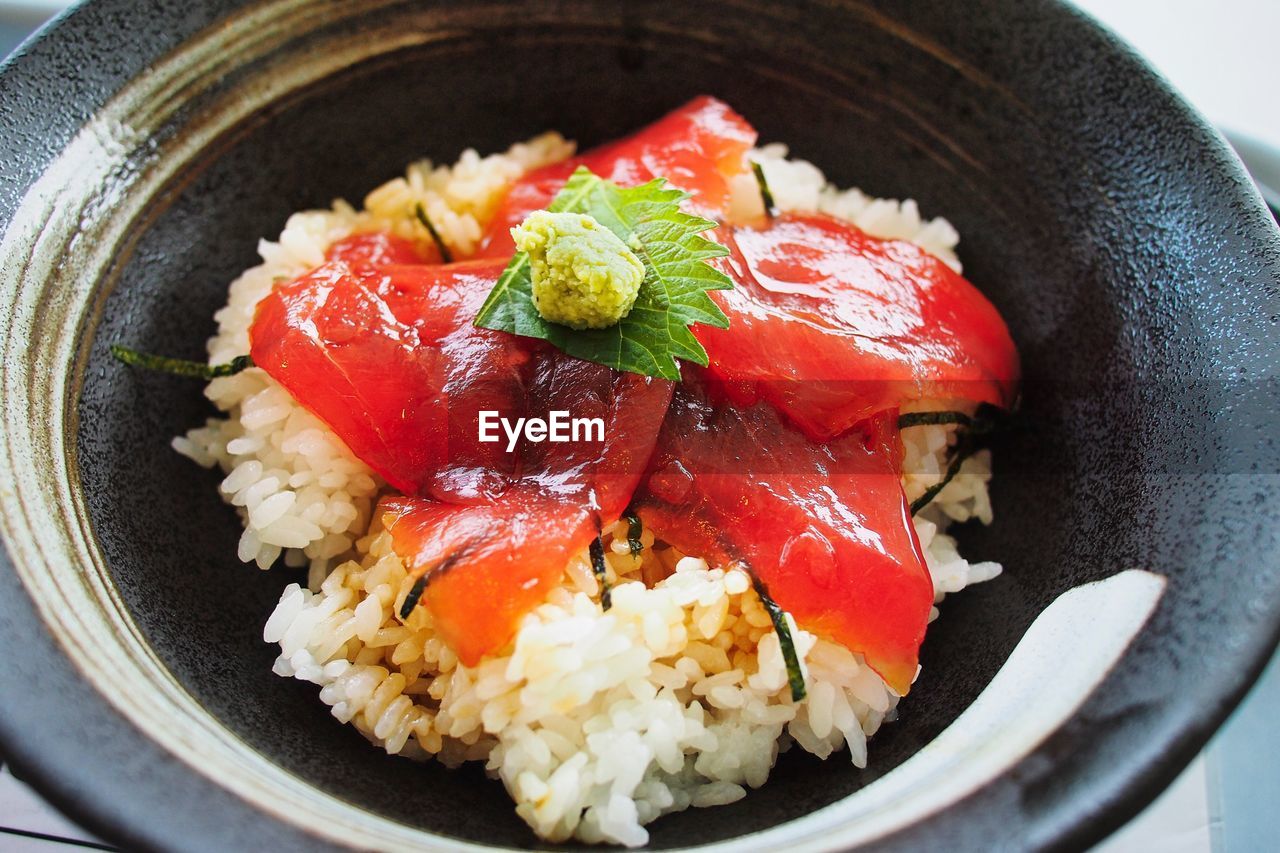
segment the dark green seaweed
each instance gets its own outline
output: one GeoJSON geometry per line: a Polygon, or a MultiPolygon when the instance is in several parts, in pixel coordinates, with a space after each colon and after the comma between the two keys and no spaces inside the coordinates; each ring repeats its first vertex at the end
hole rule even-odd
{"type": "Polygon", "coordinates": [[[935,412],[916,412],[900,414],[898,420],[898,428],[903,429],[926,425],[945,425],[954,424],[969,427],[973,422],[969,415],[958,411],[937,411],[935,412]]]}
{"type": "Polygon", "coordinates": [[[426,228],[436,245],[441,255],[442,261],[450,264],[453,260],[451,253],[431,221],[421,203],[415,204],[415,215],[419,222],[426,228]]]}
{"type": "Polygon", "coordinates": [[[804,676],[787,620],[784,612],[770,596],[764,583],[752,573],[752,578],[754,589],[770,617],[778,636],[787,671],[792,700],[796,702],[802,701],[806,695],[804,676]]]}
{"type": "Polygon", "coordinates": [[[194,378],[208,380],[218,377],[233,375],[255,365],[252,358],[247,355],[235,357],[231,362],[217,365],[209,365],[204,363],[144,353],[114,343],[110,348],[111,354],[119,361],[127,365],[187,378],[194,378]]]}
{"type": "Polygon", "coordinates": [[[751,161],[752,170],[760,191],[766,213],[771,219],[778,214],[778,210],[775,204],[774,198],[764,174],[763,168],[758,161],[751,161]]]}
{"type": "Polygon", "coordinates": [[[628,524],[627,533],[627,540],[630,553],[632,557],[638,557],[641,553],[643,549],[643,544],[641,538],[643,530],[642,523],[637,514],[633,513],[628,513],[625,517],[628,524]]]}
{"type": "Polygon", "coordinates": [[[408,593],[402,606],[400,614],[402,619],[407,617],[417,605],[426,587],[434,580],[449,572],[465,557],[469,554],[476,542],[475,538],[471,539],[446,556],[416,580],[408,593]]]}
{"type": "Polygon", "coordinates": [[[607,611],[611,608],[611,586],[607,579],[606,568],[602,538],[598,536],[590,542],[589,551],[593,572],[601,587],[601,602],[602,610],[607,611]]]}
{"type": "Polygon", "coordinates": [[[973,416],[957,411],[918,412],[899,415],[898,424],[900,429],[926,425],[939,425],[956,424],[963,428],[952,450],[951,460],[942,479],[928,489],[911,504],[910,511],[915,515],[937,497],[959,472],[964,460],[983,447],[983,439],[998,430],[1008,426],[1010,421],[1009,415],[989,404],[981,404],[973,416]]]}
{"type": "Polygon", "coordinates": [[[916,514],[931,502],[951,481],[958,473],[965,459],[978,449],[976,445],[970,444],[964,447],[957,445],[954,455],[942,480],[930,487],[911,504],[910,510],[912,515],[916,514]]]}
{"type": "Polygon", "coordinates": [[[419,602],[429,580],[429,573],[418,578],[414,583],[405,598],[400,611],[400,615],[401,619],[407,619],[419,602]]]}

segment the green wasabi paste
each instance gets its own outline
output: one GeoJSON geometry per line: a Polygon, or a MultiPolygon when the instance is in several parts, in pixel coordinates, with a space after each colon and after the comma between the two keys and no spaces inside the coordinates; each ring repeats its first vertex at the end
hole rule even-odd
{"type": "Polygon", "coordinates": [[[578,329],[601,329],[614,325],[627,316],[635,301],[645,274],[643,263],[621,239],[591,216],[581,213],[536,211],[511,230],[517,249],[527,254],[530,260],[532,301],[543,319],[578,329]]]}

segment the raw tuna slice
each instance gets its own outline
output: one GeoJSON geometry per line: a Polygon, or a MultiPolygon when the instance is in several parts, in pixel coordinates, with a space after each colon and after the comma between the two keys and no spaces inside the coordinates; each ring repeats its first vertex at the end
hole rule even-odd
{"type": "Polygon", "coordinates": [[[471,321],[506,261],[480,261],[437,266],[376,265],[379,259],[400,260],[406,247],[367,238],[338,254],[356,261],[333,260],[281,287],[260,304],[251,332],[252,356],[261,366],[405,496],[388,499],[381,507],[396,550],[426,582],[422,597],[443,637],[467,664],[504,645],[521,616],[544,599],[574,554],[622,514],[651,454],[673,385],[574,359],[539,341],[473,327],[471,321]],[[494,442],[480,441],[480,412],[492,412],[514,425],[519,417],[550,420],[554,411],[578,421],[601,419],[599,434],[580,427],[577,442],[522,441],[510,451],[501,428],[494,442]]]}
{"type": "Polygon", "coordinates": [[[715,236],[732,251],[722,264],[735,280],[734,289],[711,292],[731,321],[727,330],[698,326],[693,330],[708,352],[712,374],[726,383],[726,390],[742,406],[764,398],[813,439],[827,439],[878,413],[921,399],[966,400],[1008,407],[1013,401],[1020,372],[1018,355],[1002,317],[979,290],[940,261],[909,242],[874,239],[852,225],[821,215],[787,214],[754,226],[722,227],[715,236]]]}
{"type": "Polygon", "coordinates": [[[916,675],[918,653],[933,600],[933,589],[900,484],[901,446],[894,411],[883,412],[834,441],[815,443],[784,421],[772,407],[763,403],[742,409],[725,398],[719,388],[698,382],[686,367],[684,380],[674,393],[649,472],[632,502],[644,523],[683,552],[704,557],[714,564],[741,563],[765,584],[771,597],[804,628],[858,651],[891,688],[904,695],[916,675]]]}
{"type": "Polygon", "coordinates": [[[399,497],[386,499],[380,507],[395,550],[424,581],[421,600],[431,611],[435,627],[466,665],[475,665],[483,655],[499,650],[514,635],[521,617],[542,602],[562,577],[567,563],[624,512],[653,448],[671,394],[672,384],[573,359],[548,348],[536,356],[527,413],[545,419],[553,410],[570,411],[574,418],[601,418],[604,424],[604,440],[561,443],[523,441],[517,450],[522,476],[491,503],[468,506],[452,505],[427,498],[399,497]]]}
{"type": "Polygon", "coordinates": [[[441,262],[440,250],[433,244],[423,244],[380,231],[355,234],[333,243],[326,253],[326,259],[344,261],[354,265],[382,266],[410,264],[437,264],[441,262]]]}
{"type": "Polygon", "coordinates": [[[472,326],[472,320],[506,263],[497,260],[438,266],[375,265],[335,259],[278,288],[259,304],[250,336],[253,360],[286,388],[301,404],[330,426],[350,449],[400,491],[467,503],[501,494],[516,474],[515,459],[498,445],[477,442],[477,413],[482,410],[513,410],[522,405],[534,341],[472,326]]]}
{"type": "Polygon", "coordinates": [[[546,208],[577,166],[585,165],[596,174],[623,186],[636,186],[657,177],[664,177],[672,184],[693,194],[689,209],[711,219],[722,220],[730,207],[730,182],[749,168],[744,156],[756,141],[756,131],[724,102],[702,95],[634,134],[565,161],[530,172],[513,184],[488,226],[477,256],[509,258],[515,250],[509,231],[533,211],[546,208]]]}

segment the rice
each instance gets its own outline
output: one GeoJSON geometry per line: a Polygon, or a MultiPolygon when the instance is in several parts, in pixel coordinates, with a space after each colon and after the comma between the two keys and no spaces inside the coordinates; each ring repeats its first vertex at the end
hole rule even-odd
{"type": "MultiPolygon", "coordinates": [[[[780,143],[773,143],[752,151],[749,156],[760,164],[777,207],[785,211],[821,212],[852,223],[867,233],[880,238],[906,240],[918,245],[959,272],[962,267],[955,253],[960,235],[948,221],[940,217],[930,220],[923,219],[915,201],[872,198],[856,188],[843,190],[828,183],[822,171],[808,161],[787,158],[788,148],[780,143]]],[[[763,213],[761,198],[753,176],[743,175],[734,189],[734,205],[730,215],[746,219],[763,213]]]]}
{"type": "Polygon", "coordinates": [[[768,616],[742,570],[710,568],[700,559],[669,553],[662,558],[676,565],[670,577],[650,589],[639,578],[647,571],[663,571],[651,546],[638,558],[630,556],[622,523],[606,534],[607,577],[614,585],[610,611],[600,609],[597,585],[584,556],[566,571],[565,583],[524,620],[511,647],[472,668],[463,666],[435,634],[426,608],[418,608],[403,622],[394,615],[412,583],[384,533],[376,529],[358,544],[358,559],[340,565],[324,582],[318,595],[291,584],[263,634],[282,648],[274,671],[318,684],[331,712],[387,751],[420,758],[435,755],[448,765],[482,759],[515,799],[517,813],[543,838],[642,844],[648,839],[642,825],[669,811],[734,801],[765,782],[784,736],[823,757],[847,746],[854,763],[865,767],[867,741],[898,701],[857,655],[792,626],[794,641],[806,664],[810,699],[793,704],[780,647],[768,616]]]}
{"type": "MultiPolygon", "coordinates": [[[[824,758],[842,750],[858,768],[867,764],[867,739],[895,715],[899,698],[857,654],[790,625],[806,678],[807,698],[793,703],[777,635],[745,572],[677,552],[645,529],[641,555],[631,556],[622,522],[605,532],[607,579],[613,585],[611,610],[601,610],[598,584],[585,552],[569,563],[561,585],[524,620],[509,646],[473,667],[464,666],[436,634],[426,607],[397,616],[411,582],[372,509],[386,485],[321,423],[260,369],[210,381],[205,394],[224,415],[174,440],[175,450],[226,474],[219,489],[245,522],[238,557],[266,569],[282,556],[289,566],[309,566],[308,585],[289,584],[264,628],[264,640],[281,648],[274,672],[313,683],[333,715],[391,754],[455,765],[479,760],[508,790],[518,815],[543,839],[642,845],[649,837],[643,826],[667,812],[732,803],[765,782],[779,752],[795,747],[824,758]]],[[[280,278],[291,278],[320,263],[330,243],[356,232],[378,229],[421,239],[415,208],[421,204],[446,243],[462,255],[471,251],[509,182],[525,171],[570,156],[572,145],[556,134],[546,134],[486,158],[468,150],[452,168],[424,161],[370,193],[360,211],[338,200],[329,210],[294,214],[277,241],[260,243],[262,262],[234,281],[209,347],[210,364],[248,352],[248,330],[256,304],[280,278]]],[[[754,151],[781,209],[825,212],[849,220],[873,235],[912,240],[957,269],[957,233],[944,219],[923,220],[914,202],[877,199],[831,186],[813,164],[787,159],[785,146],[770,145],[754,151]]],[[[991,521],[989,455],[979,452],[914,521],[935,588],[935,600],[1000,573],[999,564],[966,562],[945,529],[957,520],[991,521]]],[[[942,479],[956,427],[933,425],[904,430],[904,485],[909,501],[942,479]]],[[[759,213],[760,199],[753,182],[735,187],[734,215],[759,213]]]]}

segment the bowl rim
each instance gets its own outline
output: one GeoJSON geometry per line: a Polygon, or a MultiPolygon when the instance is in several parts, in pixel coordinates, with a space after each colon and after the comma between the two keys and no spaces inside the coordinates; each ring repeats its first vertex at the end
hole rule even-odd
{"type": "MultiPolygon", "coordinates": [[[[59,809],[94,832],[132,849],[225,848],[252,838],[255,847],[270,843],[283,849],[332,847],[318,838],[275,819],[189,767],[132,724],[97,693],[43,627],[37,605],[14,571],[5,530],[6,549],[0,552],[0,638],[24,638],[31,648],[19,659],[0,660],[0,674],[7,685],[39,675],[42,684],[58,690],[0,692],[0,752],[30,784],[59,809]],[[38,730],[108,735],[102,757],[84,767],[82,741],[65,737],[34,742],[29,733],[38,730]],[[145,765],[149,788],[141,797],[118,797],[117,767],[145,765]],[[160,820],[150,820],[143,807],[168,795],[168,811],[160,820]],[[74,706],[44,702],[41,694],[79,697],[74,706]]],[[[124,0],[97,0],[68,9],[27,40],[0,67],[0,93],[40,86],[47,72],[58,73],[55,56],[61,44],[90,40],[90,33],[128,22],[157,30],[162,22],[167,37],[137,40],[146,46],[106,72],[83,70],[85,86],[73,95],[75,107],[49,121],[37,156],[6,157],[0,189],[0,222],[6,226],[31,183],[98,108],[153,59],[248,3],[242,0],[206,4],[178,16],[176,7],[143,10],[124,0]]],[[[1280,601],[1272,601],[1270,633],[1251,635],[1237,659],[1244,664],[1235,677],[1223,678],[1231,686],[1172,731],[1157,732],[1162,761],[1139,757],[1111,770],[1110,787],[1093,809],[1070,816],[1040,815],[1022,821],[1026,830],[1039,820],[1054,847],[1078,847],[1095,843],[1128,820],[1163,790],[1204,745],[1263,670],[1280,639],[1280,601]]],[[[1062,26],[1086,27],[1126,61],[1129,73],[1169,110],[1220,171],[1232,178],[1240,207],[1271,221],[1261,199],[1223,138],[1173,92],[1163,78],[1129,48],[1080,10],[1052,0],[1024,13],[1053,17],[1062,26]]],[[[983,790],[930,817],[926,825],[912,826],[882,840],[892,847],[912,847],[927,839],[946,839],[947,829],[983,808],[983,790]]],[[[1081,715],[1077,712],[1014,767],[1053,753],[1061,744],[1066,726],[1081,715]]],[[[1016,794],[1012,768],[988,786],[1016,794]]],[[[0,149],[12,156],[24,139],[8,134],[0,142],[0,149]]],[[[459,846],[453,839],[423,834],[445,846],[459,846]]],[[[1274,227],[1263,238],[1280,247],[1274,227]]],[[[1097,689],[1105,689],[1114,672],[1097,689]]]]}

